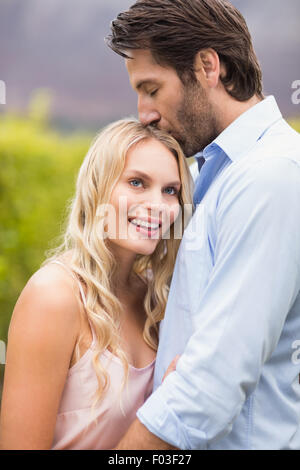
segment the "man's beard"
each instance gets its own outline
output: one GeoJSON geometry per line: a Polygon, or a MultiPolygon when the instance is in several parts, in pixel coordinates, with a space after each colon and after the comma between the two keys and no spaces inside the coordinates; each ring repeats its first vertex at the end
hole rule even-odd
{"type": "Polygon", "coordinates": [[[179,128],[172,134],[177,141],[179,142],[186,157],[190,157],[201,151],[215,139],[218,135],[216,118],[211,104],[208,100],[207,96],[201,85],[197,82],[193,83],[184,84],[184,92],[182,101],[176,115],[177,122],[179,123],[179,128]]]}

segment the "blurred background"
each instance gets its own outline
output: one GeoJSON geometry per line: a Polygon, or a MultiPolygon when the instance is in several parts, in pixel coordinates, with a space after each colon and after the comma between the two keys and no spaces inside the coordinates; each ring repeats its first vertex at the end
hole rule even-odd
{"type": "MultiPolygon", "coordinates": [[[[136,115],[136,97],[130,87],[123,60],[106,47],[103,39],[109,32],[109,23],[118,13],[131,5],[134,0],[0,0],[0,80],[6,84],[6,104],[0,99],[0,342],[0,363],[3,362],[3,346],[7,341],[8,326],[14,305],[27,280],[40,265],[45,256],[45,251],[55,245],[62,230],[67,204],[73,194],[76,175],[83,158],[95,133],[108,122],[130,115],[136,115]]],[[[263,70],[265,95],[275,95],[284,117],[300,132],[300,105],[292,101],[293,89],[291,84],[300,79],[300,0],[232,0],[247,20],[257,54],[263,70]]],[[[0,398],[4,367],[0,364],[0,398]]]]}

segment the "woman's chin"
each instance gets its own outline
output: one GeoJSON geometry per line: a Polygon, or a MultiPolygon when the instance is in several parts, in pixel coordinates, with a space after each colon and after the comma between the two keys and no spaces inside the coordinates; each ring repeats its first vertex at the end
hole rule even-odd
{"type": "Polygon", "coordinates": [[[128,249],[130,245],[131,245],[130,249],[139,255],[149,256],[153,254],[159,242],[159,240],[139,240],[137,241],[132,242],[134,243],[128,245],[128,249]]]}
{"type": "Polygon", "coordinates": [[[151,256],[154,252],[160,240],[158,239],[132,239],[134,240],[128,239],[127,240],[121,239],[122,240],[116,239],[109,239],[109,243],[114,252],[114,249],[121,253],[129,252],[136,255],[151,256]]]}

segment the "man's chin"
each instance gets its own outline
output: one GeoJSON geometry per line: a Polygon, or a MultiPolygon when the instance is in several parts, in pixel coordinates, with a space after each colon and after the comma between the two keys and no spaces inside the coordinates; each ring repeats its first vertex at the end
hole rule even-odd
{"type": "Polygon", "coordinates": [[[194,156],[202,150],[199,148],[196,149],[196,150],[189,145],[188,144],[186,139],[183,140],[182,138],[178,136],[174,133],[172,131],[168,131],[168,132],[179,144],[186,158],[190,158],[194,156]]]}
{"type": "Polygon", "coordinates": [[[185,148],[184,146],[181,146],[184,154],[186,158],[191,158],[195,156],[195,155],[201,151],[201,149],[197,149],[197,150],[189,148],[185,148]]]}

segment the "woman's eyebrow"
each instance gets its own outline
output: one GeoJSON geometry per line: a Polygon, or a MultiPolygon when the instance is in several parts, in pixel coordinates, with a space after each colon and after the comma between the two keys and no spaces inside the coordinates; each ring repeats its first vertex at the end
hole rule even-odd
{"type": "MultiPolygon", "coordinates": [[[[132,176],[139,176],[144,179],[148,181],[152,181],[152,179],[150,176],[143,172],[139,170],[128,170],[128,173],[127,171],[126,176],[130,176],[132,173],[132,176]]],[[[181,182],[179,180],[175,180],[177,181],[170,182],[165,185],[166,186],[181,186],[181,182]]]]}

